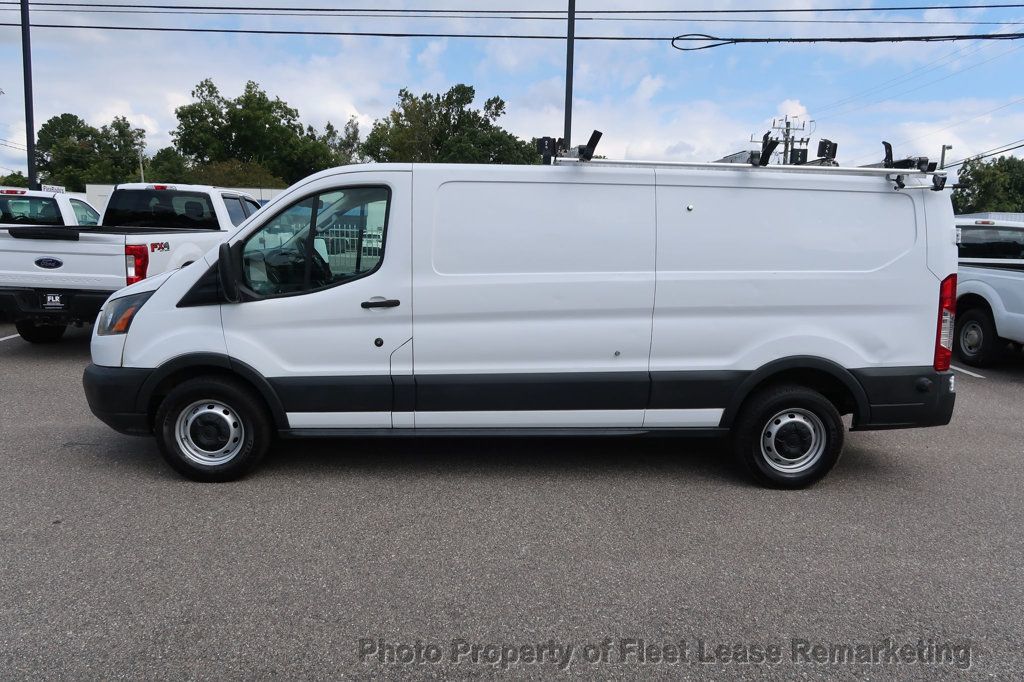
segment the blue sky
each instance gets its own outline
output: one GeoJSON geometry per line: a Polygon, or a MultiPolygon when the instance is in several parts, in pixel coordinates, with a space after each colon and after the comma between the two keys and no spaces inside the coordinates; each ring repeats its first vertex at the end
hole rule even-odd
{"type": "MultiPolygon", "coordinates": [[[[683,54],[662,43],[582,42],[577,43],[574,131],[580,144],[594,127],[606,133],[600,151],[612,157],[707,161],[750,146],[750,135],[761,136],[775,115],[792,114],[807,121],[813,148],[821,136],[839,142],[840,161],[854,165],[880,160],[882,138],[896,143],[896,155],[921,154],[937,157],[941,143],[952,144],[951,160],[1024,138],[1024,41],[849,45],[740,45],[683,54]]],[[[554,41],[239,36],[37,29],[33,36],[36,82],[37,124],[68,110],[100,125],[120,113],[147,130],[151,152],[168,143],[176,106],[189,102],[189,91],[201,78],[212,77],[226,94],[235,95],[250,78],[298,108],[305,120],[316,125],[357,116],[365,130],[394,104],[398,89],[441,91],[458,82],[474,85],[480,101],[498,93],[509,103],[503,125],[522,137],[561,133],[565,43],[554,41]]],[[[727,36],[827,36],[1005,32],[1023,30],[1024,9],[906,11],[894,13],[746,15],[742,18],[998,22],[994,25],[727,23],[579,21],[578,34],[668,36],[696,32],[727,36]]],[[[66,12],[35,12],[34,23],[53,23],[354,30],[562,34],[562,22],[460,19],[192,16],[77,14],[66,12]]],[[[24,143],[19,36],[18,28],[0,26],[0,140],[24,143]]],[[[650,1],[629,3],[580,0],[577,10],[616,9],[873,6],[866,2],[736,0],[724,3],[650,1]]],[[[489,0],[485,2],[411,0],[383,4],[379,7],[565,9],[565,3],[548,0],[489,0]]],[[[363,2],[266,2],[243,3],[265,6],[379,6],[363,2]]],[[[22,152],[0,144],[0,167],[23,169],[22,152]]],[[[0,22],[18,22],[17,12],[1,11],[0,22]]],[[[201,0],[181,0],[180,4],[201,5],[201,0]]]]}

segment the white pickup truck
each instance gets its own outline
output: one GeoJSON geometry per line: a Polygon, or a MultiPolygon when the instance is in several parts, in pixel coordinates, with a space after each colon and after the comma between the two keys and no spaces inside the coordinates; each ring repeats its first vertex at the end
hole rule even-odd
{"type": "Polygon", "coordinates": [[[14,225],[21,226],[29,225],[42,226],[94,226],[99,223],[100,213],[86,201],[61,192],[43,191],[35,191],[19,188],[0,187],[0,226],[14,225]]]}
{"type": "Polygon", "coordinates": [[[957,353],[964,362],[980,368],[997,362],[1011,344],[1019,350],[1024,343],[1024,222],[995,219],[982,215],[957,216],[959,259],[959,274],[955,345],[957,353]]]}
{"type": "Polygon", "coordinates": [[[138,281],[191,264],[230,235],[231,230],[261,208],[252,196],[207,186],[134,183],[115,186],[98,226],[15,223],[0,223],[0,317],[13,321],[19,334],[30,343],[51,343],[60,340],[69,324],[92,324],[109,294],[138,281]]]}

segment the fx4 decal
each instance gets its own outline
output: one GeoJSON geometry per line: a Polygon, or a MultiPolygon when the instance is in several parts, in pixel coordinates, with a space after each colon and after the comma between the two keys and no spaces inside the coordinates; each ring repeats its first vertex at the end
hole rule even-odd
{"type": "Polygon", "coordinates": [[[151,243],[151,252],[166,252],[171,250],[170,247],[169,242],[157,242],[155,243],[151,243]]]}

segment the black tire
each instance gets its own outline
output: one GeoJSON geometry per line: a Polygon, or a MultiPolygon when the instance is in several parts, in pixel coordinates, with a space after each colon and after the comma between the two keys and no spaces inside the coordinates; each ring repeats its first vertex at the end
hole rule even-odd
{"type": "Polygon", "coordinates": [[[67,326],[65,325],[45,325],[37,324],[30,320],[19,320],[15,325],[18,333],[25,341],[35,344],[50,344],[58,342],[64,336],[67,326]]]}
{"type": "Polygon", "coordinates": [[[163,457],[172,468],[190,479],[203,482],[225,482],[239,479],[255,468],[265,455],[272,441],[273,431],[271,417],[260,397],[244,384],[230,378],[211,376],[192,379],[177,385],[160,404],[154,423],[154,432],[163,457]],[[180,417],[183,421],[183,439],[176,437],[180,417]]]}
{"type": "Polygon", "coordinates": [[[957,356],[965,363],[972,366],[981,367],[989,366],[999,360],[1004,343],[997,335],[995,326],[991,316],[985,308],[972,308],[957,316],[954,339],[954,346],[957,356]]]}
{"type": "Polygon", "coordinates": [[[747,400],[734,425],[733,436],[733,453],[739,465],[761,485],[779,488],[800,488],[810,485],[825,476],[837,462],[842,451],[845,427],[835,406],[819,392],[797,385],[781,385],[762,390],[747,400]]]}

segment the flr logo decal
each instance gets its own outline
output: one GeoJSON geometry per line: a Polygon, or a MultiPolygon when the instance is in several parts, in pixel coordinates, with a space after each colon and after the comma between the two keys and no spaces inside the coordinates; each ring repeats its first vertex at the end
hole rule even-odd
{"type": "Polygon", "coordinates": [[[151,252],[165,252],[170,251],[170,247],[169,242],[158,242],[156,243],[151,243],[151,252]]]}

